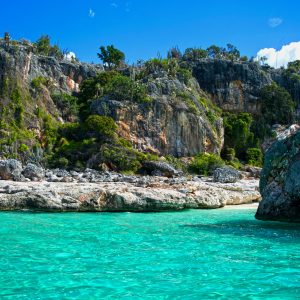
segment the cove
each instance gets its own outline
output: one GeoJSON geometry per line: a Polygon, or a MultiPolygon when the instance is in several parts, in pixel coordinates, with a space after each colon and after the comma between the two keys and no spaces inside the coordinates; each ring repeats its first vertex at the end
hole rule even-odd
{"type": "Polygon", "coordinates": [[[254,219],[255,209],[234,209],[229,208],[216,210],[191,210],[179,212],[151,213],[144,214],[126,213],[63,213],[59,214],[20,212],[0,212],[0,299],[195,299],[254,299],[269,298],[276,299],[297,298],[300,292],[300,225],[294,224],[258,221],[254,219]]]}

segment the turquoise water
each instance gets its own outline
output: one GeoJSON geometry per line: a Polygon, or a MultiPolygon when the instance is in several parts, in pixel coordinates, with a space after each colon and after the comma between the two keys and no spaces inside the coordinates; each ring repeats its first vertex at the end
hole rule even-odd
{"type": "Polygon", "coordinates": [[[194,210],[182,212],[137,214],[129,213],[115,214],[69,213],[62,214],[6,212],[0,213],[0,299],[6,299],[238,299],[293,299],[300,297],[300,225],[261,222],[254,219],[255,210],[220,210],[194,210]]]}

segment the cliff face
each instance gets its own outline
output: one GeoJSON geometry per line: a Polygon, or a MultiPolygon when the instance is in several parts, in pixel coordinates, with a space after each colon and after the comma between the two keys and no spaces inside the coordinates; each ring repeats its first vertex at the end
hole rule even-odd
{"type": "Polygon", "coordinates": [[[97,72],[103,70],[102,66],[82,63],[59,62],[55,58],[42,56],[34,54],[32,47],[28,46],[18,45],[7,47],[0,45],[0,82],[3,89],[3,82],[14,79],[24,86],[29,86],[32,80],[38,77],[51,78],[53,86],[59,90],[70,92],[71,91],[78,91],[79,85],[83,80],[91,76],[95,76],[97,72]]]}
{"type": "Polygon", "coordinates": [[[222,119],[216,115],[209,120],[207,114],[208,110],[212,114],[216,114],[216,112],[206,107],[206,103],[200,103],[205,101],[204,94],[200,89],[196,81],[192,80],[190,87],[176,79],[171,79],[167,77],[162,77],[149,81],[147,84],[151,100],[149,103],[140,104],[123,101],[115,101],[112,99],[101,99],[93,102],[91,108],[92,112],[97,114],[110,116],[118,122],[120,135],[132,142],[136,149],[144,151],[156,152],[164,155],[171,154],[178,157],[185,156],[192,156],[201,152],[220,153],[223,143],[223,128],[222,119]]]}
{"type": "Polygon", "coordinates": [[[226,60],[200,60],[200,61],[192,63],[193,69],[193,74],[197,80],[201,88],[202,89],[211,95],[214,102],[225,111],[236,112],[247,112],[257,114],[260,110],[259,96],[261,88],[272,83],[272,80],[270,74],[264,71],[257,63],[245,62],[234,62],[226,60]]]}
{"type": "Polygon", "coordinates": [[[259,206],[258,210],[256,214],[256,218],[262,220],[270,220],[294,222],[300,222],[300,200],[299,196],[300,192],[300,178],[299,174],[300,160],[300,154],[299,150],[300,144],[300,133],[298,125],[293,125],[280,135],[275,143],[270,147],[266,153],[264,166],[261,174],[260,185],[260,191],[262,195],[262,201],[259,206]]]}

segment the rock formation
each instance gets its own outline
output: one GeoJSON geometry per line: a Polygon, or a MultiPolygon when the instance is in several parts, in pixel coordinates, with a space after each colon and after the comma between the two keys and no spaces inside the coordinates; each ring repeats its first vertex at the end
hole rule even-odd
{"type": "Polygon", "coordinates": [[[260,189],[263,199],[259,206],[258,210],[256,214],[256,218],[262,220],[270,220],[294,222],[300,222],[300,146],[300,133],[298,125],[293,125],[278,137],[278,140],[266,151],[264,166],[261,174],[260,189]]]}

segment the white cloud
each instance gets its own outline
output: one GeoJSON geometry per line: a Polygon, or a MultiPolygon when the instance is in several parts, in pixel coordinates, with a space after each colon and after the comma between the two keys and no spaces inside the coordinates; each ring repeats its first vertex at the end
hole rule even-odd
{"type": "Polygon", "coordinates": [[[111,5],[109,6],[112,6],[114,8],[118,8],[118,5],[114,2],[113,2],[109,4],[111,5]]]}
{"type": "Polygon", "coordinates": [[[94,18],[95,17],[95,13],[91,8],[89,11],[89,17],[94,18]]]}
{"type": "Polygon", "coordinates": [[[68,53],[64,55],[65,60],[70,61],[70,62],[74,60],[75,58],[76,60],[76,56],[74,52],[68,52],[68,53]]]}
{"type": "Polygon", "coordinates": [[[274,18],[270,18],[268,21],[268,25],[273,28],[277,27],[282,24],[283,20],[283,19],[276,17],[274,18]]]}
{"type": "Polygon", "coordinates": [[[287,45],[284,45],[281,49],[277,51],[276,49],[272,48],[265,48],[258,51],[256,59],[259,60],[263,57],[266,57],[266,63],[272,67],[277,68],[282,67],[282,66],[286,67],[288,63],[296,60],[300,60],[300,41],[298,42],[293,42],[287,45]]]}

